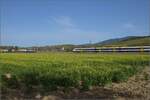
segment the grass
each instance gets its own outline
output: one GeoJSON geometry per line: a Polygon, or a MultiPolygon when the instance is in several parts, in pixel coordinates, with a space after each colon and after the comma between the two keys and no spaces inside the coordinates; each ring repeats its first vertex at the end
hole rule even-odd
{"type": "Polygon", "coordinates": [[[35,53],[31,54],[15,53],[1,53],[0,56],[0,75],[1,77],[0,82],[0,86],[4,89],[21,89],[24,91],[29,91],[36,88],[39,90],[44,91],[48,91],[55,90],[61,87],[66,88],[72,87],[79,88],[83,90],[87,90],[88,89],[92,86],[103,86],[107,84],[111,84],[113,82],[119,82],[127,80],[132,75],[136,74],[136,72],[141,71],[144,67],[149,65],[149,62],[150,56],[145,54],[137,54],[139,53],[131,54],[115,54],[117,53],[109,54],[101,54],[97,53],[93,54],[81,53],[35,53]]]}

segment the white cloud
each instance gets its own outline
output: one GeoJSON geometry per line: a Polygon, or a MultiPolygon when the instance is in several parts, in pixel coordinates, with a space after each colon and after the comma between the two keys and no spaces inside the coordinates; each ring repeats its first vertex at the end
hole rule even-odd
{"type": "Polygon", "coordinates": [[[74,21],[71,17],[67,16],[61,16],[57,17],[52,17],[52,20],[57,24],[58,28],[61,28],[58,30],[61,30],[61,32],[72,33],[80,33],[84,30],[81,30],[81,29],[76,26],[78,25],[75,25],[74,21]]]}
{"type": "Polygon", "coordinates": [[[98,32],[95,30],[85,30],[80,28],[78,24],[77,26],[75,23],[75,19],[74,21],[71,17],[67,16],[60,16],[56,17],[51,17],[51,20],[53,20],[53,23],[54,21],[59,31],[59,33],[54,33],[56,34],[51,35],[51,39],[52,38],[56,40],[66,41],[70,41],[70,43],[74,41],[74,43],[78,43],[79,40],[87,42],[87,41],[92,40],[96,42],[96,41],[100,40],[103,36],[101,35],[106,34],[110,35],[108,33],[104,32],[98,32]]]}
{"type": "Polygon", "coordinates": [[[54,17],[53,19],[55,22],[63,27],[74,27],[72,20],[69,16],[61,16],[57,17],[54,17]]]}
{"type": "Polygon", "coordinates": [[[123,25],[124,28],[129,29],[135,29],[135,25],[132,23],[127,23],[123,25]]]}

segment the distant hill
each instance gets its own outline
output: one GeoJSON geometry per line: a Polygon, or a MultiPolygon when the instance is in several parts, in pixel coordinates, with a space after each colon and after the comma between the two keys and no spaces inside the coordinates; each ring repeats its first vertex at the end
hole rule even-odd
{"type": "Polygon", "coordinates": [[[88,47],[98,47],[105,46],[109,47],[116,46],[150,46],[150,36],[129,36],[127,37],[119,38],[106,40],[104,41],[92,44],[86,44],[78,45],[66,44],[60,45],[48,46],[38,47],[39,49],[39,51],[72,51],[74,47],[75,48],[78,48],[76,47],[80,48],[83,47],[81,48],[88,47]]]}
{"type": "Polygon", "coordinates": [[[113,39],[111,39],[97,43],[96,43],[92,45],[99,46],[140,46],[149,45],[150,47],[150,36],[128,36],[128,37],[113,39]]]}
{"type": "MultiPolygon", "coordinates": [[[[109,39],[101,42],[90,44],[75,45],[71,44],[53,45],[55,46],[44,46],[38,47],[40,46],[36,47],[27,47],[29,48],[33,48],[33,49],[37,48],[39,52],[40,51],[72,51],[74,47],[75,48],[78,48],[76,47],[80,48],[83,47],[81,48],[88,47],[98,47],[105,46],[109,47],[116,46],[150,46],[150,36],[130,36],[126,37],[113,39],[109,39]]],[[[0,49],[8,49],[13,48],[15,47],[11,46],[0,46],[0,49]]],[[[17,46],[14,48],[20,48],[21,47],[17,47],[17,46]]]]}

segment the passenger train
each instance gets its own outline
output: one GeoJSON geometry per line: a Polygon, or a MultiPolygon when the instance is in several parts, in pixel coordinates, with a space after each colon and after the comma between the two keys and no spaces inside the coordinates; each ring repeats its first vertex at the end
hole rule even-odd
{"type": "Polygon", "coordinates": [[[128,47],[98,47],[84,48],[75,48],[74,47],[73,52],[150,52],[150,46],[132,46],[128,47]]]}

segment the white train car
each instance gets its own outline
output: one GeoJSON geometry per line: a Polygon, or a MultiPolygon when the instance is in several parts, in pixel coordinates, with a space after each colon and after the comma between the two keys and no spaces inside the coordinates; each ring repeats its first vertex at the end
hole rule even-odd
{"type": "Polygon", "coordinates": [[[92,48],[94,47],[90,48],[75,48],[74,47],[73,52],[150,52],[150,46],[131,46],[133,47],[129,46],[131,47],[98,47],[92,48]]]}

